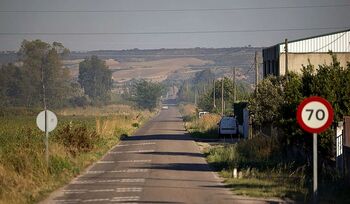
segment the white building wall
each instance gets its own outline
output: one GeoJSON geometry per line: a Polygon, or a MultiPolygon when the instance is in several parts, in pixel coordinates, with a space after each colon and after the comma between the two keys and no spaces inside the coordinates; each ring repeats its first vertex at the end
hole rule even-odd
{"type": "MultiPolygon", "coordinates": [[[[297,41],[288,43],[288,51],[291,53],[326,53],[330,50],[333,52],[339,52],[337,53],[346,52],[350,52],[350,31],[343,31],[345,32],[338,33],[307,39],[297,41]]],[[[285,45],[284,44],[280,44],[280,53],[285,53],[284,47],[285,45]]]]}

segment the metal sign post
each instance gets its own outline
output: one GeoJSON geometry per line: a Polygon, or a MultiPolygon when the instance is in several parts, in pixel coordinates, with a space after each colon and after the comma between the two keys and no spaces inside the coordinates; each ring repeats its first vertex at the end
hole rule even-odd
{"type": "Polygon", "coordinates": [[[48,150],[49,152],[48,141],[48,131],[47,116],[47,109],[45,109],[45,148],[46,146],[45,151],[45,155],[47,166],[49,162],[49,154],[48,150]]]}
{"type": "Polygon", "coordinates": [[[313,194],[314,202],[317,203],[317,196],[318,184],[318,180],[317,163],[317,133],[313,133],[313,194]]]}
{"type": "Polygon", "coordinates": [[[303,130],[313,134],[313,199],[314,203],[317,203],[318,186],[317,157],[317,134],[322,132],[326,130],[331,124],[333,120],[333,115],[334,115],[332,107],[328,101],[323,98],[315,96],[313,96],[303,100],[298,107],[297,112],[297,121],[303,130]]]}
{"type": "Polygon", "coordinates": [[[56,128],[57,124],[58,121],[56,116],[52,111],[45,109],[45,110],[39,113],[36,119],[36,121],[38,128],[44,132],[45,132],[45,157],[47,165],[49,164],[49,132],[53,131],[56,128]]]}

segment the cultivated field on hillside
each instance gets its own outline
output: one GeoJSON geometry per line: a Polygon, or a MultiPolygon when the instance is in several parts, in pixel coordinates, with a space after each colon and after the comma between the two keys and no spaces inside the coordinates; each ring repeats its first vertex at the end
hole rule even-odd
{"type": "MultiPolygon", "coordinates": [[[[210,65],[214,63],[212,61],[204,60],[199,59],[190,57],[191,58],[179,58],[156,60],[149,61],[131,62],[124,62],[120,63],[116,60],[112,59],[105,60],[106,65],[113,71],[113,80],[118,83],[128,81],[134,78],[139,78],[146,79],[158,82],[165,80],[169,75],[175,72],[180,72],[184,74],[193,73],[197,71],[189,69],[193,66],[197,66],[210,65]]],[[[64,64],[70,71],[72,77],[76,78],[78,74],[79,63],[83,60],[81,59],[74,60],[65,60],[64,64]]]]}

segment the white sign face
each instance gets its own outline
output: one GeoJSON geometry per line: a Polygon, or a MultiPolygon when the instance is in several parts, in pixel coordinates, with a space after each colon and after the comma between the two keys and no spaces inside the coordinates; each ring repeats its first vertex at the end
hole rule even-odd
{"type": "MultiPolygon", "coordinates": [[[[51,111],[47,110],[46,112],[47,116],[47,131],[49,132],[53,131],[56,127],[58,122],[56,115],[51,111]]],[[[45,132],[45,111],[43,111],[39,113],[36,119],[36,123],[39,129],[45,132]]]]}
{"type": "Polygon", "coordinates": [[[309,128],[316,129],[323,127],[327,122],[329,117],[328,109],[327,108],[323,103],[317,101],[313,101],[308,103],[303,107],[302,112],[302,119],[305,125],[309,127],[309,128]]]}

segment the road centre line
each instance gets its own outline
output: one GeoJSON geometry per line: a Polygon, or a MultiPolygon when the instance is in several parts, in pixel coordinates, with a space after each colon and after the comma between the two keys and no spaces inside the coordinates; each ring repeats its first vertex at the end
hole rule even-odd
{"type": "Polygon", "coordinates": [[[95,162],[98,164],[106,164],[121,163],[148,163],[152,161],[150,160],[126,160],[116,161],[106,160],[108,161],[104,160],[99,161],[95,162]]]}
{"type": "Polygon", "coordinates": [[[122,161],[116,161],[119,163],[148,163],[152,161],[150,160],[126,160],[122,161]]]}
{"type": "Polygon", "coordinates": [[[91,199],[83,200],[83,202],[95,202],[93,203],[98,202],[110,201],[110,199],[106,198],[101,198],[99,199],[91,199]]]}
{"type": "Polygon", "coordinates": [[[60,203],[75,203],[80,202],[83,200],[81,199],[62,199],[58,200],[55,200],[55,202],[60,203]]]}
{"type": "Polygon", "coordinates": [[[138,196],[126,196],[122,197],[115,197],[109,201],[112,201],[110,202],[117,201],[136,201],[140,200],[140,197],[138,196]]]}
{"type": "Polygon", "coordinates": [[[115,192],[119,193],[128,192],[140,192],[142,191],[142,187],[127,187],[123,188],[118,188],[100,189],[93,190],[83,189],[65,190],[62,191],[66,194],[73,194],[77,193],[81,194],[88,193],[108,192],[115,192]]]}
{"type": "Polygon", "coordinates": [[[124,183],[141,183],[145,182],[145,179],[143,178],[140,178],[136,179],[116,179],[100,180],[85,180],[81,181],[77,180],[78,181],[74,181],[70,184],[87,184],[104,183],[119,183],[117,182],[124,183]]]}
{"type": "Polygon", "coordinates": [[[123,170],[118,170],[102,171],[88,171],[87,174],[93,174],[108,173],[133,173],[146,172],[149,170],[147,169],[125,169],[123,170]]]}
{"type": "Polygon", "coordinates": [[[111,154],[116,154],[131,153],[142,153],[155,152],[155,150],[132,150],[130,151],[112,151],[108,153],[111,154]]]}
{"type": "Polygon", "coordinates": [[[153,145],[156,143],[152,142],[154,143],[150,142],[146,142],[144,143],[130,144],[122,144],[116,145],[116,147],[120,147],[131,146],[140,146],[149,145],[153,145]]]}

